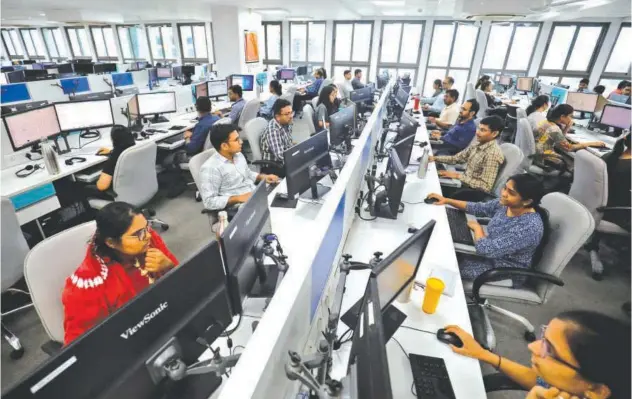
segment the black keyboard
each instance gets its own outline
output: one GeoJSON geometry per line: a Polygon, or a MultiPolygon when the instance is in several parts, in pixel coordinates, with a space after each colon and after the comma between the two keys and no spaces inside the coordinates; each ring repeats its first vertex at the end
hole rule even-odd
{"type": "Polygon", "coordinates": [[[446,207],[447,216],[452,237],[454,242],[457,243],[473,246],[474,242],[472,238],[471,232],[467,224],[467,219],[466,214],[462,211],[452,208],[446,207]]]}
{"type": "Polygon", "coordinates": [[[409,357],[415,388],[417,398],[430,399],[456,399],[445,364],[444,359],[414,354],[409,354],[409,357]]]}
{"type": "Polygon", "coordinates": [[[177,134],[168,138],[160,141],[163,142],[170,144],[174,144],[180,141],[183,141],[184,139],[184,135],[183,133],[181,134],[177,134]]]}

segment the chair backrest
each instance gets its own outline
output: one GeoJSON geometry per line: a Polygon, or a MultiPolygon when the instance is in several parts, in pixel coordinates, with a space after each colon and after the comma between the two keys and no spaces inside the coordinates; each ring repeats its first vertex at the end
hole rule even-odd
{"type": "Polygon", "coordinates": [[[296,93],[297,89],[297,86],[295,85],[291,85],[287,87],[287,93],[292,93],[292,94],[296,93]]]}
{"type": "Polygon", "coordinates": [[[21,229],[13,204],[8,197],[1,197],[1,212],[0,216],[1,228],[0,252],[1,274],[1,292],[5,292],[9,288],[19,281],[23,275],[25,257],[29,251],[29,247],[21,229]]]}
{"type": "Polygon", "coordinates": [[[253,160],[261,160],[262,156],[260,148],[260,138],[263,133],[268,125],[268,121],[263,118],[259,117],[254,119],[247,123],[243,131],[246,136],[250,146],[252,152],[253,160]]]}
{"type": "Polygon", "coordinates": [[[331,79],[324,79],[319,89],[318,94],[320,94],[320,93],[324,87],[325,87],[332,84],[333,82],[333,80],[331,79]]]}
{"type": "Polygon", "coordinates": [[[139,207],[144,205],[152,199],[158,190],[158,183],[156,171],[156,164],[157,146],[155,142],[146,142],[148,143],[137,144],[123,151],[116,165],[113,178],[113,189],[117,195],[116,200],[127,202],[135,206],[139,207]]]}
{"type": "Polygon", "coordinates": [[[280,98],[286,100],[292,104],[294,99],[296,90],[295,90],[292,92],[288,91],[280,96],[280,98]]]}
{"type": "Polygon", "coordinates": [[[471,82],[467,82],[466,85],[466,90],[464,98],[463,96],[463,101],[465,101],[471,99],[476,98],[475,89],[474,84],[471,82]]]}
{"type": "Polygon", "coordinates": [[[218,124],[228,124],[232,123],[232,121],[230,117],[225,117],[220,119],[216,122],[214,123],[218,124]]]}
{"type": "Polygon", "coordinates": [[[199,191],[200,185],[199,176],[202,165],[217,151],[213,148],[207,149],[197,154],[190,159],[188,164],[189,166],[189,170],[196,185],[199,191]]]}
{"type": "Polygon", "coordinates": [[[238,121],[238,126],[243,129],[246,123],[253,119],[257,117],[258,112],[260,108],[260,102],[258,98],[247,101],[243,108],[238,121]]]}
{"type": "Polygon", "coordinates": [[[84,259],[86,252],[86,246],[96,229],[96,223],[92,221],[65,230],[38,243],[27,255],[24,264],[24,276],[31,295],[32,301],[44,328],[50,338],[55,341],[64,342],[64,310],[62,302],[62,293],[65,285],[65,281],[76,269],[84,259]]]}
{"type": "Polygon", "coordinates": [[[527,118],[526,110],[524,108],[518,107],[516,110],[516,115],[518,119],[527,118]]]}
{"type": "Polygon", "coordinates": [[[529,157],[533,155],[536,151],[534,135],[529,122],[526,118],[521,118],[517,120],[516,135],[514,141],[515,145],[522,151],[524,158],[522,164],[522,168],[526,170],[528,169],[532,162],[532,161],[529,157]]]}
{"type": "Polygon", "coordinates": [[[492,192],[499,196],[502,189],[509,177],[516,174],[524,158],[521,150],[516,145],[509,143],[504,143],[499,146],[505,158],[503,163],[500,167],[494,184],[492,192]]]}
{"type": "Polygon", "coordinates": [[[488,108],[488,104],[487,99],[484,92],[480,90],[475,90],[475,97],[477,101],[479,104],[479,110],[477,114],[478,119],[479,118],[483,118],[487,116],[486,112],[488,108]]]}
{"type": "MultiPolygon", "coordinates": [[[[591,235],[596,224],[589,211],[580,202],[562,193],[554,192],[543,196],[541,204],[549,213],[549,238],[543,249],[543,253],[539,263],[533,266],[536,270],[559,277],[570,260],[585,243],[591,235]]],[[[555,285],[547,282],[538,282],[535,287],[536,292],[544,304],[551,295],[555,285]]]]}
{"type": "Polygon", "coordinates": [[[318,103],[319,97],[317,96],[318,97],[314,97],[311,101],[311,103],[313,107],[313,109],[316,109],[318,105],[318,103]]]}
{"type": "Polygon", "coordinates": [[[607,206],[608,196],[608,176],[606,163],[600,158],[590,153],[586,150],[580,150],[575,153],[574,168],[574,178],[569,193],[570,196],[578,201],[589,210],[598,225],[601,218],[601,212],[596,211],[598,207],[607,206]]]}
{"type": "Polygon", "coordinates": [[[310,135],[316,132],[316,129],[314,123],[314,109],[310,104],[306,104],[303,108],[303,121],[304,119],[307,125],[308,129],[308,131],[309,135],[310,135]]]}

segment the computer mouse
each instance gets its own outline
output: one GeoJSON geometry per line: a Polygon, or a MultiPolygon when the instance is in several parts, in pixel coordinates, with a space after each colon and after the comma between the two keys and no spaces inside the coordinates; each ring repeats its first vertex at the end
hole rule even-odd
{"type": "Polygon", "coordinates": [[[95,154],[95,155],[100,156],[107,156],[108,154],[108,153],[101,150],[98,150],[95,154]]]}
{"type": "Polygon", "coordinates": [[[431,197],[426,197],[428,198],[424,199],[424,203],[429,204],[433,204],[439,201],[437,198],[431,197]]]}
{"type": "Polygon", "coordinates": [[[441,342],[449,345],[453,345],[459,348],[463,347],[463,343],[459,337],[455,334],[451,332],[446,332],[446,330],[442,328],[440,328],[437,332],[437,339],[441,342]]]}

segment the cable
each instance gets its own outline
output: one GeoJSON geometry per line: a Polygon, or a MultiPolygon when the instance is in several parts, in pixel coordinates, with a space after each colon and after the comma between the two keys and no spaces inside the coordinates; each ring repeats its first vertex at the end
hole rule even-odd
{"type": "Polygon", "coordinates": [[[415,331],[426,333],[435,336],[437,335],[436,332],[432,332],[424,330],[419,329],[412,327],[404,325],[402,325],[399,327],[409,329],[415,331]]]}
{"type": "Polygon", "coordinates": [[[236,331],[239,327],[241,323],[242,319],[242,313],[240,313],[239,316],[239,318],[236,326],[231,330],[226,330],[221,334],[219,335],[222,337],[226,337],[230,338],[230,335],[236,331]]]}
{"type": "Polygon", "coordinates": [[[400,201],[403,203],[409,205],[414,205],[426,203],[423,201],[418,202],[414,202],[400,201]]]}

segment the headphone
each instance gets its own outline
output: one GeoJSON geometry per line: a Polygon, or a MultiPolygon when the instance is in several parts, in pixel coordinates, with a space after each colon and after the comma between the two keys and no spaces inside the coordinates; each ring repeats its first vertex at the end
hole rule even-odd
{"type": "Polygon", "coordinates": [[[65,164],[70,166],[74,164],[75,163],[81,163],[86,161],[86,158],[82,157],[72,157],[70,158],[65,160],[65,164]]]}
{"type": "Polygon", "coordinates": [[[42,166],[38,164],[33,164],[35,165],[28,164],[30,165],[27,165],[23,168],[15,172],[15,175],[20,178],[24,178],[31,175],[32,174],[39,170],[42,170],[43,168],[42,166]],[[24,172],[26,173],[21,173],[24,172]]]}

